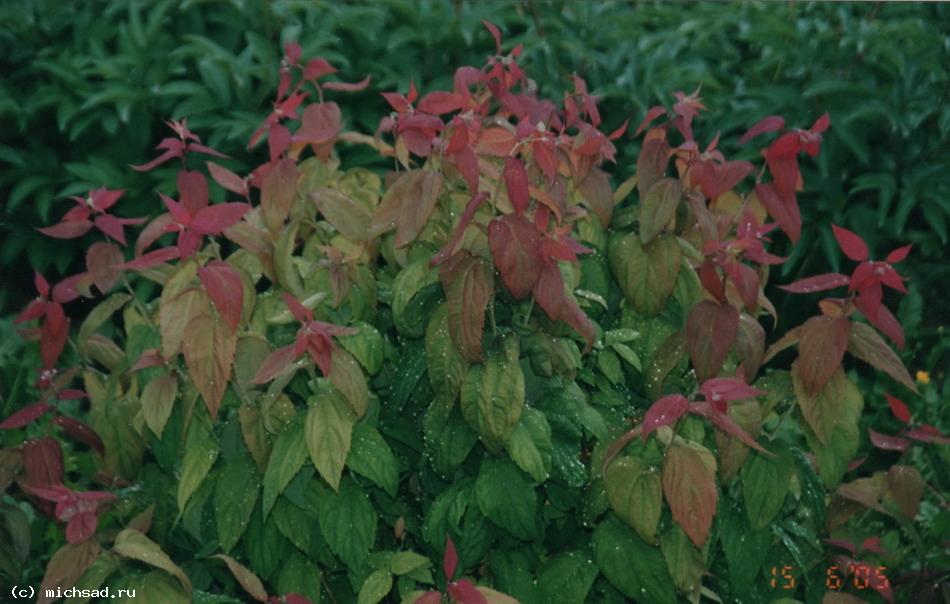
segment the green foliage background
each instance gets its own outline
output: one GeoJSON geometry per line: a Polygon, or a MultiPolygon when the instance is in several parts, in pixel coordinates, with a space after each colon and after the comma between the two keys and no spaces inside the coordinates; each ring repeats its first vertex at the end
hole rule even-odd
{"type": "MultiPolygon", "coordinates": [[[[705,4],[554,1],[492,2],[393,0],[345,4],[332,1],[57,2],[50,0],[27,0],[0,5],[0,199],[0,316],[17,311],[32,294],[30,264],[52,277],[79,271],[83,242],[53,242],[32,229],[57,221],[70,203],[62,198],[99,186],[129,189],[121,210],[135,216],[160,212],[156,189],[170,190],[174,168],[138,175],[125,166],[152,157],[151,147],[165,134],[164,119],[185,117],[206,143],[234,155],[228,166],[240,171],[261,160],[239,147],[268,111],[282,41],[300,39],[306,56],[322,54],[350,81],[371,74],[373,83],[367,91],[341,99],[349,128],[372,133],[386,107],[378,92],[405,88],[411,77],[421,89],[448,88],[455,65],[481,64],[491,43],[479,20],[497,22],[510,43],[523,42],[528,50],[522,62],[544,92],[563,90],[572,71],[585,77],[609,120],[607,131],[627,117],[636,124],[650,105],[670,102],[672,92],[700,87],[710,110],[701,124],[715,124],[729,140],[766,114],[784,114],[792,125],[808,126],[824,110],[831,114],[832,128],[816,161],[803,166],[808,187],[800,198],[805,226],[801,245],[776,282],[838,268],[838,253],[827,224],[833,221],[863,234],[877,257],[905,242],[916,246],[903,270],[912,280],[899,314],[911,343],[903,358],[912,370],[929,370],[935,383],[917,409],[922,419],[948,429],[938,407],[950,392],[943,381],[950,356],[950,342],[942,327],[950,313],[950,267],[945,258],[950,241],[950,172],[946,169],[950,115],[950,7],[934,4],[705,4]]],[[[37,364],[18,345],[8,319],[0,323],[0,418],[17,406],[37,364]]],[[[950,472],[946,453],[921,454],[915,462],[935,489],[946,494],[950,472]]],[[[615,183],[632,174],[639,144],[627,136],[618,143],[615,183]]],[[[812,312],[811,299],[775,296],[786,327],[812,312]]],[[[341,148],[345,165],[385,169],[370,151],[341,148]]],[[[517,552],[496,551],[490,558],[496,567],[518,567],[517,552]]],[[[868,414],[876,426],[888,421],[880,410],[868,414]]],[[[879,394],[884,386],[863,383],[862,390],[879,394]]],[[[710,140],[717,132],[699,131],[698,140],[710,140]]],[[[728,155],[743,158],[741,149],[726,148],[728,155]]],[[[43,574],[39,560],[31,574],[43,574]]]]}

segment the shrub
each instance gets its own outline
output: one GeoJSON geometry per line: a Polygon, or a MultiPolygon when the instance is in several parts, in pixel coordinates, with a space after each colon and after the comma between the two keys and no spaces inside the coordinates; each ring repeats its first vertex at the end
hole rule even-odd
{"type": "Polygon", "coordinates": [[[778,320],[764,289],[771,268],[785,261],[767,250],[771,237],[796,242],[803,230],[796,195],[803,187],[798,158],[818,155],[831,119],[822,114],[809,129],[789,128],[777,115],[760,120],[739,142],[770,136],[759,168],[697,141],[692,126],[705,107],[697,94],[676,93],[673,107],[652,107],[635,133],[644,137],[634,176],[614,190],[604,169],[627,125],[605,135],[596,101],[579,76],[559,103],[538,97],[519,64],[522,46],[504,52],[499,29],[486,23],[497,47],[485,66],[455,70],[452,90],[385,92],[391,110],[373,136],[342,130],[342,109],[327,97],[366,86],[340,81],[323,58],[305,59],[296,43],[286,45],[272,112],[250,138],[253,146],[266,137],[267,160],[245,176],[230,171],[183,121],[172,121],[156,157],[135,169],[177,163],[176,194],[160,194],[166,212],[147,222],[128,251],[126,229],[142,221],[114,216],[124,191],[94,189],[45,233],[66,240],[94,230],[103,237],[87,249],[85,270],[52,285],[36,274],[37,297],[16,319],[39,344],[38,400],[3,419],[0,484],[15,495],[4,499],[3,571],[15,579],[30,550],[29,518],[44,514],[65,526],[44,536],[56,549],[46,564],[42,587],[123,588],[162,602],[284,601],[439,602],[649,601],[761,601],[786,592],[813,601],[853,601],[849,593],[879,593],[885,600],[934,597],[947,557],[919,527],[947,520],[947,512],[924,500],[925,480],[903,457],[910,449],[948,441],[892,394],[885,400],[902,426],[897,434],[864,429],[865,398],[845,369],[846,352],[912,395],[918,388],[884,337],[903,348],[903,328],[882,301],[883,287],[905,290],[897,266],[911,250],[902,246],[876,262],[861,237],[836,225],[832,233],[854,271],[813,276],[782,286],[797,295],[837,289],[841,296],[819,300],[819,313],[768,344],[761,320],[778,320]],[[337,142],[366,145],[394,163],[385,180],[363,168],[344,168],[334,150],[337,142]],[[104,298],[73,333],[63,305],[100,294],[104,298]],[[154,281],[161,293],[147,299],[133,286],[154,281]]]}

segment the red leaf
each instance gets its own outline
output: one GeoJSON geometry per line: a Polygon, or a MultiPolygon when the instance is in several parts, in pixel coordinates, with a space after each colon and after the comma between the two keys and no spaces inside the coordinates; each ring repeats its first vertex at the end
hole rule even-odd
{"type": "Polygon", "coordinates": [[[732,344],[737,339],[740,314],[733,306],[705,300],[695,305],[690,312],[686,324],[686,347],[697,374],[697,378],[702,381],[715,376],[719,371],[732,344]]]}
{"type": "Polygon", "coordinates": [[[813,133],[821,133],[827,130],[830,125],[830,117],[827,112],[817,119],[809,130],[813,133]]]}
{"type": "Polygon", "coordinates": [[[442,604],[442,592],[431,590],[421,595],[415,600],[414,604],[442,604]]]}
{"type": "Polygon", "coordinates": [[[912,249],[913,245],[908,245],[896,249],[889,253],[886,258],[886,262],[890,264],[898,263],[904,260],[912,249]]]}
{"type": "Polygon", "coordinates": [[[766,393],[739,380],[732,378],[713,378],[705,381],[701,386],[700,390],[708,402],[714,405],[719,401],[730,402],[760,396],[766,393]]]}
{"type": "Polygon", "coordinates": [[[448,313],[448,331],[455,345],[467,360],[474,363],[482,362],[482,339],[486,308],[494,294],[494,275],[489,263],[480,257],[462,251],[454,256],[442,266],[439,275],[445,294],[448,313]]]}
{"type": "Polygon", "coordinates": [[[284,372],[292,365],[296,358],[294,345],[290,345],[278,349],[265,358],[250,384],[263,384],[273,379],[284,372]]]}
{"type": "Polygon", "coordinates": [[[178,258],[180,254],[178,249],[173,247],[161,248],[145,254],[123,264],[122,268],[137,270],[142,270],[154,267],[174,259],[178,258]]]}
{"type": "MultiPolygon", "coordinates": [[[[182,146],[168,149],[158,157],[147,163],[139,165],[130,165],[134,170],[142,172],[149,171],[162,164],[174,158],[183,156],[183,144],[182,146]]],[[[172,141],[176,143],[181,141],[172,141]]]]}
{"type": "Polygon", "coordinates": [[[70,517],[66,527],[65,533],[67,541],[72,544],[76,544],[81,543],[89,539],[95,532],[98,521],[96,514],[93,512],[80,512],[70,517]]]}
{"type": "Polygon", "coordinates": [[[718,429],[738,439],[744,444],[768,456],[772,456],[772,454],[760,445],[746,432],[727,414],[713,408],[713,406],[707,403],[691,403],[689,409],[691,413],[708,418],[718,429]]]}
{"type": "Polygon", "coordinates": [[[233,202],[213,205],[203,209],[194,216],[190,226],[195,232],[205,235],[218,234],[240,220],[251,208],[250,204],[233,202]]]}
{"type": "Polygon", "coordinates": [[[247,182],[237,174],[209,160],[206,164],[210,174],[215,181],[226,190],[241,195],[246,198],[249,194],[247,182]]]}
{"type": "Polygon", "coordinates": [[[471,222],[478,209],[489,197],[488,192],[482,192],[475,195],[470,199],[465,208],[457,226],[449,240],[445,245],[431,260],[430,266],[435,266],[442,263],[452,254],[464,235],[464,231],[471,222]]]}
{"type": "Polygon", "coordinates": [[[105,450],[104,443],[94,429],[85,423],[75,419],[65,416],[57,416],[51,422],[61,427],[72,438],[90,447],[101,455],[104,455],[105,450]]]}
{"type": "Polygon", "coordinates": [[[195,215],[202,209],[208,206],[209,200],[209,190],[207,181],[205,177],[202,173],[196,171],[180,170],[177,175],[177,186],[180,196],[181,203],[190,214],[195,215]]]}
{"type": "Polygon", "coordinates": [[[59,239],[70,239],[80,237],[89,231],[93,225],[91,221],[85,220],[81,221],[65,221],[49,227],[36,228],[38,231],[48,236],[59,239]]]}
{"type": "Polygon", "coordinates": [[[213,260],[206,265],[198,269],[198,275],[214,305],[225,321],[233,331],[237,329],[242,314],[244,284],[239,273],[228,263],[218,260],[213,260]]]}
{"type": "Polygon", "coordinates": [[[637,136],[653,122],[657,118],[666,113],[666,108],[662,106],[654,106],[649,109],[643,121],[639,125],[633,136],[637,136]]]}
{"type": "Polygon", "coordinates": [[[670,425],[674,423],[688,411],[689,407],[689,402],[684,396],[677,394],[673,394],[661,398],[654,402],[645,414],[642,426],[642,436],[644,440],[654,431],[660,427],[670,425]]]}
{"type": "Polygon", "coordinates": [[[269,155],[271,163],[275,163],[289,146],[292,141],[292,136],[290,131],[285,126],[278,124],[271,124],[268,131],[268,141],[269,155]]]}
{"type": "Polygon", "coordinates": [[[772,115],[764,118],[758,122],[743,135],[739,140],[739,144],[744,144],[753,138],[764,133],[777,131],[783,129],[785,124],[784,118],[772,115]]]}
{"type": "Polygon", "coordinates": [[[845,316],[834,318],[826,316],[818,316],[810,319],[803,324],[800,334],[799,351],[797,366],[797,373],[807,394],[814,396],[825,386],[840,366],[848,344],[851,327],[849,319],[845,316]]]}
{"type": "Polygon", "coordinates": [[[725,302],[725,291],[722,279],[716,270],[715,266],[711,260],[706,259],[698,270],[700,281],[704,288],[719,302],[725,302]]]}
{"type": "Polygon", "coordinates": [[[684,441],[674,440],[667,449],[664,457],[662,473],[663,490],[674,520],[680,526],[696,547],[702,548],[708,538],[709,532],[716,509],[718,492],[715,481],[716,461],[709,451],[697,445],[688,444],[684,441]]]}
{"type": "Polygon", "coordinates": [[[488,604],[486,597],[476,589],[474,585],[466,580],[463,579],[447,585],[447,591],[452,600],[457,604],[488,604]]]}
{"type": "Polygon", "coordinates": [[[885,306],[880,306],[877,311],[873,316],[866,312],[864,308],[861,308],[871,323],[886,335],[896,344],[899,349],[903,349],[905,345],[905,338],[903,329],[893,314],[885,306]]]}
{"type": "Polygon", "coordinates": [[[905,424],[909,424],[911,420],[911,414],[909,409],[903,401],[889,394],[885,393],[885,397],[894,416],[905,424]]]}
{"type": "Polygon", "coordinates": [[[847,229],[832,224],[834,235],[841,249],[848,258],[859,262],[868,260],[869,256],[869,251],[863,239],[853,232],[847,229]]]}
{"type": "Polygon", "coordinates": [[[493,220],[489,223],[488,230],[489,243],[495,265],[508,289],[516,299],[523,299],[531,293],[540,276],[542,265],[542,259],[538,251],[540,244],[540,234],[534,225],[522,216],[508,215],[493,220]]]}
{"type": "Polygon", "coordinates": [[[499,55],[501,52],[501,33],[498,27],[492,23],[486,20],[481,20],[483,25],[490,33],[494,39],[496,44],[496,50],[499,55]]]}
{"type": "Polygon", "coordinates": [[[942,435],[936,427],[928,424],[922,424],[917,428],[906,431],[906,436],[919,441],[945,445],[950,444],[950,439],[942,435]]]}
{"type": "Polygon", "coordinates": [[[124,261],[124,257],[120,248],[114,244],[103,242],[96,242],[87,250],[86,259],[87,270],[93,282],[100,292],[106,293],[117,283],[121,275],[122,269],[120,268],[124,261]]]}
{"type": "Polygon", "coordinates": [[[901,452],[905,452],[910,447],[910,442],[907,440],[898,436],[893,436],[879,433],[871,429],[868,430],[872,445],[877,448],[884,450],[892,450],[901,452]]]}
{"type": "Polygon", "coordinates": [[[58,442],[50,437],[42,437],[26,441],[22,447],[22,457],[25,474],[25,481],[29,486],[42,487],[62,483],[64,477],[62,452],[58,442]]]}
{"type": "Polygon", "coordinates": [[[801,217],[797,202],[792,193],[784,197],[779,195],[773,184],[757,184],[755,188],[756,196],[766,209],[771,217],[775,219],[781,228],[789,237],[793,243],[797,242],[801,233],[801,217]]]}
{"type": "Polygon", "coordinates": [[[428,94],[421,99],[417,106],[418,109],[427,113],[439,115],[456,111],[461,108],[463,100],[461,95],[454,93],[442,91],[435,91],[428,94]]]}
{"type": "Polygon", "coordinates": [[[0,423],[0,430],[18,429],[33,422],[53,408],[50,405],[42,403],[35,403],[25,407],[10,415],[0,423]]]}
{"type": "Polygon", "coordinates": [[[786,285],[780,285],[779,288],[792,293],[805,294],[823,291],[843,286],[848,285],[850,280],[848,276],[838,273],[826,273],[802,279],[786,285]]]}
{"type": "Polygon", "coordinates": [[[303,305],[293,296],[287,292],[283,292],[282,297],[295,319],[299,322],[305,324],[310,323],[313,319],[313,311],[303,305]]]}
{"type": "Polygon", "coordinates": [[[508,156],[505,161],[503,176],[510,201],[517,214],[523,214],[527,209],[530,203],[529,180],[522,160],[516,157],[508,156]]]}
{"type": "Polygon", "coordinates": [[[458,559],[456,548],[453,541],[449,535],[446,535],[446,541],[443,562],[443,568],[445,577],[447,581],[451,581],[454,577],[457,569],[458,559]]]}
{"type": "Polygon", "coordinates": [[[360,81],[352,83],[337,81],[325,82],[320,86],[325,90],[330,90],[348,92],[360,91],[366,89],[371,82],[371,76],[369,74],[360,81]]]}
{"type": "Polygon", "coordinates": [[[752,267],[737,261],[728,263],[725,268],[727,273],[735,286],[746,308],[750,313],[754,313],[757,306],[759,291],[759,275],[752,267]]]}
{"type": "Polygon", "coordinates": [[[337,71],[324,57],[315,57],[308,61],[303,71],[303,78],[307,80],[314,80],[333,73],[337,71]]]}

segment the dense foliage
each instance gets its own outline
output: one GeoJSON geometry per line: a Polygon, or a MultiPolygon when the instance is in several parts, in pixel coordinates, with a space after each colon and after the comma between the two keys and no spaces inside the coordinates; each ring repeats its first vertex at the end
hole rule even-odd
{"type": "Polygon", "coordinates": [[[939,393],[908,373],[892,346],[904,349],[906,337],[884,288],[906,294],[902,266],[912,247],[885,250],[841,226],[827,228],[849,269],[778,282],[796,296],[834,290],[800,326],[775,332],[779,315],[765,288],[814,227],[803,219],[798,199],[837,131],[837,120],[818,112],[800,126],[771,114],[723,146],[700,126],[706,108],[698,93],[675,92],[671,105],[651,106],[637,129],[613,123],[579,75],[562,96],[548,100],[521,68],[523,46],[503,45],[499,29],[485,23],[496,49],[483,66],[454,69],[441,87],[404,82],[383,96],[390,109],[365,134],[343,128],[349,98],[369,86],[292,43],[286,44],[269,114],[246,129],[259,162],[245,172],[200,137],[194,122],[169,121],[170,133],[135,170],[171,174],[140,218],[126,208],[130,192],[97,185],[40,232],[63,241],[90,241],[77,273],[52,285],[37,272],[36,295],[16,320],[38,344],[38,372],[13,390],[38,396],[2,420],[0,571],[13,582],[62,586],[136,588],[136,598],[163,602],[287,601],[529,602],[700,601],[765,601],[785,596],[831,602],[936,598],[948,561],[940,547],[949,519],[943,488],[930,489],[913,461],[949,441],[917,411],[939,393]],[[606,172],[625,136],[639,140],[635,175],[614,188],[606,172]],[[377,154],[394,168],[385,177],[346,160],[377,154]],[[64,308],[82,299],[98,299],[76,330],[64,308]],[[27,562],[36,541],[56,544],[43,569],[27,562]],[[858,387],[857,363],[880,375],[875,390],[858,387]],[[727,159],[720,148],[741,148],[749,159],[727,159]],[[341,143],[365,147],[359,154],[338,153],[341,143]]]}

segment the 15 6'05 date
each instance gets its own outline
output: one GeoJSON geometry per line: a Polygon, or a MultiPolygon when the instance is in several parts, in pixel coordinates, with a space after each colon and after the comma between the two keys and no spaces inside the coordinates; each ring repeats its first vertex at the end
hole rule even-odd
{"type": "MultiPolygon", "coordinates": [[[[850,581],[856,589],[870,589],[881,590],[889,588],[890,584],[886,574],[887,567],[856,563],[852,563],[843,568],[837,565],[831,565],[826,568],[825,584],[828,590],[841,590],[850,581]]],[[[793,590],[798,588],[797,567],[784,565],[782,566],[772,566],[768,578],[769,586],[774,589],[793,590]]]]}

